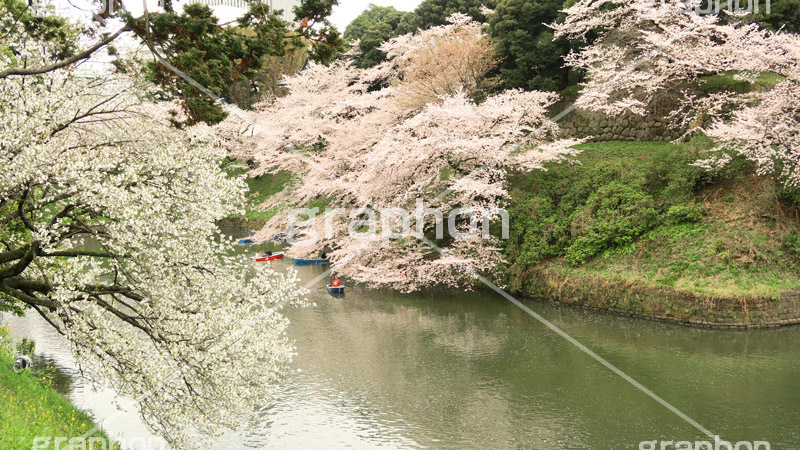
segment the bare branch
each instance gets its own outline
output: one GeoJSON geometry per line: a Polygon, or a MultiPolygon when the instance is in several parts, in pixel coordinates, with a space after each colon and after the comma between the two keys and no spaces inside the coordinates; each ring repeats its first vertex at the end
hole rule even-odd
{"type": "Polygon", "coordinates": [[[89,58],[96,51],[113,41],[123,33],[129,31],[127,27],[123,27],[115,33],[104,39],[93,46],[71,57],[55,63],[46,66],[35,68],[10,68],[0,72],[0,80],[15,75],[35,75],[50,72],[68,66],[82,60],[89,58]]]}

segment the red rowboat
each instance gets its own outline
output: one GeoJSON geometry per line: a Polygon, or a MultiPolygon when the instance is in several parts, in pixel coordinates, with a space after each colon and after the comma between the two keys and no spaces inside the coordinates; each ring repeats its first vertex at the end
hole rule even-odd
{"type": "Polygon", "coordinates": [[[274,253],[274,254],[270,256],[256,257],[251,257],[250,260],[252,262],[266,262],[284,258],[284,253],[274,253]]]}

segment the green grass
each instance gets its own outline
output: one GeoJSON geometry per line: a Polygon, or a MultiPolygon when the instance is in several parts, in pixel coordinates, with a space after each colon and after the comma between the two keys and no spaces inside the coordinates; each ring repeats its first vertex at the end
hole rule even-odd
{"type": "MultiPolygon", "coordinates": [[[[28,371],[18,374],[13,371],[12,355],[8,347],[3,345],[4,340],[0,340],[0,449],[30,449],[37,437],[51,438],[49,448],[55,448],[55,437],[61,437],[69,439],[82,437],[86,432],[94,429],[95,425],[88,415],[74,407],[50,386],[49,378],[40,376],[35,373],[28,371]]],[[[87,437],[101,438],[108,444],[108,437],[99,430],[87,437]]],[[[0,326],[0,337],[4,337],[6,331],[0,326]]],[[[69,444],[62,442],[61,447],[66,448],[69,444]]],[[[102,448],[101,443],[96,443],[96,448],[102,448]]]]}
{"type": "Polygon", "coordinates": [[[703,77],[699,80],[701,90],[707,93],[728,91],[730,92],[745,93],[750,92],[759,87],[767,89],[773,87],[786,78],[782,76],[771,72],[764,72],[760,74],[752,80],[740,80],[735,77],[736,72],[724,72],[717,74],[703,77]]]}
{"type": "Polygon", "coordinates": [[[794,258],[783,251],[778,240],[762,234],[762,230],[739,226],[729,227],[715,218],[709,218],[700,223],[657,227],[630,246],[609,250],[597,258],[579,267],[572,267],[560,261],[553,261],[551,268],[573,276],[598,276],[605,280],[634,282],[657,287],[667,287],[703,295],[726,297],[746,296],[755,297],[774,297],[782,291],[800,289],[800,279],[794,258]]]}
{"type": "MultiPolygon", "coordinates": [[[[250,226],[259,226],[273,217],[279,212],[275,209],[265,209],[261,206],[271,197],[289,187],[293,180],[293,176],[290,172],[283,171],[273,174],[267,174],[257,177],[245,177],[249,190],[244,216],[230,217],[229,222],[241,223],[250,226]]],[[[248,169],[239,162],[234,160],[226,160],[222,166],[229,176],[239,176],[248,174],[248,169]]],[[[332,202],[333,198],[321,197],[308,202],[302,207],[324,209],[332,202]]]]}
{"type": "Polygon", "coordinates": [[[509,276],[512,285],[518,285],[529,267],[538,267],[567,276],[628,282],[711,296],[754,296],[775,297],[782,291],[800,289],[800,248],[797,230],[800,226],[797,203],[787,201],[780,188],[769,178],[755,176],[746,161],[738,160],[718,176],[712,177],[688,167],[688,163],[700,156],[709,143],[698,140],[680,145],[656,142],[605,142],[582,145],[577,164],[550,165],[547,172],[522,175],[512,180],[510,205],[512,236],[506,247],[511,266],[509,276]],[[611,184],[628,186],[638,200],[627,203],[595,203],[609,208],[603,213],[587,213],[589,199],[611,184]],[[573,248],[588,235],[594,246],[576,253],[573,248]],[[635,209],[647,207],[647,222],[635,209]]]}
{"type": "MultiPolygon", "coordinates": [[[[785,77],[772,72],[762,72],[758,76],[751,80],[740,80],[735,78],[736,72],[732,71],[728,71],[715,74],[699,77],[696,84],[702,92],[707,93],[728,92],[747,93],[756,90],[757,88],[768,89],[785,80],[785,77]]],[[[563,94],[568,95],[578,95],[584,89],[584,85],[569,85],[563,90],[563,94]]]]}
{"type": "Polygon", "coordinates": [[[681,146],[661,142],[645,143],[588,143],[577,148],[583,151],[575,160],[580,164],[552,163],[546,165],[546,171],[535,171],[511,177],[509,187],[512,198],[509,205],[511,221],[511,236],[506,249],[512,259],[528,266],[563,255],[573,264],[585,262],[607,248],[630,243],[661,221],[682,216],[694,217],[698,214],[692,193],[705,176],[703,171],[690,165],[701,153],[692,146],[681,146]]]}
{"type": "MultiPolygon", "coordinates": [[[[230,219],[254,223],[265,222],[273,217],[278,212],[273,209],[264,209],[260,206],[272,196],[280,192],[289,185],[292,180],[292,174],[288,172],[279,172],[275,174],[266,174],[255,178],[247,177],[245,180],[249,189],[245,214],[240,217],[233,217],[230,219]]],[[[248,174],[248,169],[242,165],[238,161],[230,160],[226,160],[222,166],[230,176],[238,176],[248,174]]]]}

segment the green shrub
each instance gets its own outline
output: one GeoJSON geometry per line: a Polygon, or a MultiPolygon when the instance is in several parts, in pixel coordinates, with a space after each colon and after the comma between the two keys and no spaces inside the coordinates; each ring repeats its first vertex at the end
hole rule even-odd
{"type": "Polygon", "coordinates": [[[777,193],[780,199],[787,203],[800,208],[800,189],[796,188],[792,188],[786,187],[783,183],[779,183],[777,187],[777,193]]]}
{"type": "Polygon", "coordinates": [[[800,233],[797,229],[793,229],[784,235],[783,242],[783,247],[790,253],[795,255],[800,256],[800,233]]]}
{"type": "Polygon", "coordinates": [[[24,355],[33,356],[35,351],[35,341],[32,339],[23,338],[22,341],[17,344],[17,350],[20,354],[24,355]]]}
{"type": "Polygon", "coordinates": [[[696,142],[688,144],[607,142],[579,145],[583,153],[578,156],[579,164],[558,163],[548,164],[545,170],[511,176],[509,190],[512,194],[508,207],[510,218],[510,239],[504,242],[508,259],[521,269],[553,258],[564,257],[572,264],[581,264],[604,252],[633,244],[637,238],[662,222],[675,223],[697,221],[703,216],[702,206],[693,204],[695,191],[712,178],[701,169],[691,165],[705,146],[696,142]]]}
{"type": "Polygon", "coordinates": [[[8,335],[8,330],[4,327],[0,325],[0,358],[4,357],[9,358],[11,354],[11,350],[10,341],[8,335]]]}
{"type": "Polygon", "coordinates": [[[701,220],[705,212],[705,209],[703,205],[695,203],[688,203],[686,204],[681,204],[670,207],[666,214],[669,223],[676,224],[687,222],[697,222],[701,220]]]}
{"type": "Polygon", "coordinates": [[[571,225],[570,234],[576,241],[566,249],[566,260],[574,265],[581,264],[610,247],[619,247],[629,245],[639,236],[653,227],[658,217],[658,213],[655,209],[653,198],[641,190],[618,181],[614,181],[602,187],[590,196],[585,205],[577,210],[571,225]]]}
{"type": "Polygon", "coordinates": [[[581,93],[585,86],[581,85],[570,85],[572,86],[567,86],[563,91],[564,96],[565,95],[577,95],[581,93]]]}
{"type": "Polygon", "coordinates": [[[735,78],[734,74],[730,73],[723,73],[705,77],[700,80],[700,89],[705,94],[725,92],[746,93],[753,91],[753,84],[746,80],[740,80],[735,78]]]}

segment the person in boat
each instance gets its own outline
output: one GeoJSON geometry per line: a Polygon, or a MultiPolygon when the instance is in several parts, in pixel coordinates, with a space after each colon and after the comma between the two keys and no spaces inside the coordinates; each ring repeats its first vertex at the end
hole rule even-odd
{"type": "Polygon", "coordinates": [[[325,245],[323,249],[321,250],[319,255],[319,259],[323,260],[327,260],[328,259],[328,255],[332,250],[330,246],[329,245],[325,245]]]}
{"type": "Polygon", "coordinates": [[[268,257],[266,258],[273,256],[273,254],[270,250],[266,250],[262,253],[262,257],[268,257]]]}
{"type": "Polygon", "coordinates": [[[332,278],[331,285],[333,287],[339,287],[341,286],[341,282],[340,279],[336,278],[332,278]]]}

